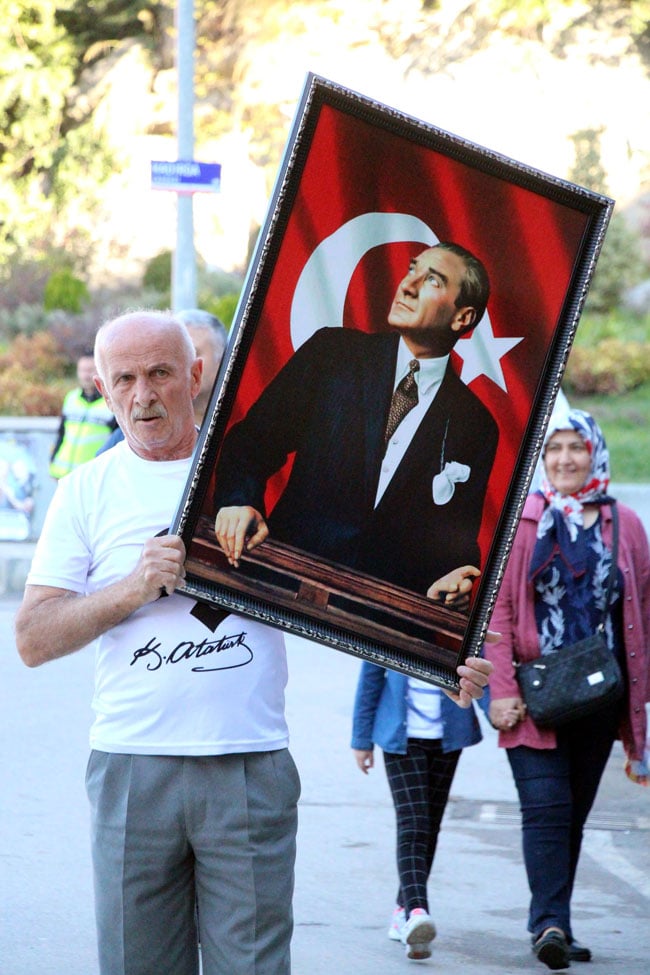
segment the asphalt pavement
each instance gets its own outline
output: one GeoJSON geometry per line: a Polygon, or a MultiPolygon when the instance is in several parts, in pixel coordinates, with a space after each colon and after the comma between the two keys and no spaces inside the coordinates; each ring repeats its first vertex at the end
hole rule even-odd
{"type": "MultiPolygon", "coordinates": [[[[396,887],[393,810],[380,758],[369,777],[359,773],[349,748],[350,716],[359,660],[339,651],[289,637],[290,677],[286,703],[294,756],[302,777],[295,898],[294,975],[394,975],[411,970],[486,975],[549,971],[532,956],[525,925],[528,894],[521,856],[518,807],[509,768],[492,729],[482,720],[485,740],[462,755],[444,821],[430,886],[431,910],[439,930],[431,960],[417,963],[407,961],[402,946],[387,940],[387,927],[396,887]]],[[[88,814],[83,784],[91,716],[93,654],[87,650],[32,671],[22,666],[15,650],[12,626],[16,597],[0,600],[0,712],[3,716],[0,743],[0,975],[97,975],[88,838],[88,814]]],[[[586,832],[574,899],[575,934],[595,952],[584,975],[647,975],[650,965],[650,790],[631,784],[623,774],[621,749],[616,745],[586,832]]]]}

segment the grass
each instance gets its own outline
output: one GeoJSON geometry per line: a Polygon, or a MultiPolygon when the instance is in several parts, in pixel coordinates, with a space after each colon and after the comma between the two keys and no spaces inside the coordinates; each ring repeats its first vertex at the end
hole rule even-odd
{"type": "MultiPolygon", "coordinates": [[[[612,480],[621,483],[650,483],[650,380],[635,389],[622,394],[591,395],[578,395],[565,388],[571,405],[585,410],[593,415],[603,430],[610,453],[612,480]]],[[[622,342],[641,343],[646,349],[650,348],[650,312],[640,317],[618,308],[606,315],[591,314],[587,311],[582,315],[575,339],[575,346],[589,349],[594,356],[599,356],[599,344],[608,339],[617,339],[622,342]]]]}
{"type": "Polygon", "coordinates": [[[609,448],[612,480],[621,483],[650,483],[650,383],[647,383],[625,394],[579,396],[567,392],[571,406],[590,412],[602,428],[609,448]]]}

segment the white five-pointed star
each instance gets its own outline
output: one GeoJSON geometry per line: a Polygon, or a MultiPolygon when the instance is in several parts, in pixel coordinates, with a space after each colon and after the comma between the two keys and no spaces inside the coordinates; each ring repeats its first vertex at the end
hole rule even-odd
{"type": "Polygon", "coordinates": [[[494,335],[489,317],[486,313],[482,320],[468,337],[457,342],[454,350],[463,361],[461,378],[467,386],[475,379],[482,375],[491,380],[507,393],[507,387],[500,360],[517,345],[522,341],[524,337],[506,338],[499,338],[494,335]]]}

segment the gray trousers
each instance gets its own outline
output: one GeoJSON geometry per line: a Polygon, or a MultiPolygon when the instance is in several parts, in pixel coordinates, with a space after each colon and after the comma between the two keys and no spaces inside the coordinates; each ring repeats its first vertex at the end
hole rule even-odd
{"type": "Polygon", "coordinates": [[[198,938],[200,942],[203,975],[290,975],[290,949],[298,802],[300,786],[297,769],[287,749],[275,751],[203,757],[128,755],[91,752],[85,781],[91,806],[95,902],[101,975],[199,975],[198,938]],[[199,935],[194,907],[198,902],[199,935]]]}

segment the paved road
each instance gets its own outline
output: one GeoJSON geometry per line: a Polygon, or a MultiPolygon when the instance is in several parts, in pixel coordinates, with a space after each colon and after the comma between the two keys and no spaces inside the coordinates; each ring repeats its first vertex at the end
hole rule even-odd
{"type": "MultiPolygon", "coordinates": [[[[86,651],[31,672],[17,660],[11,626],[16,601],[0,601],[0,711],[3,720],[0,741],[0,975],[96,975],[86,799],[83,789],[92,678],[92,658],[86,651]]],[[[364,778],[353,763],[348,745],[350,710],[359,661],[338,651],[289,639],[290,679],[287,701],[293,751],[302,776],[293,955],[293,975],[398,975],[415,967],[404,958],[403,949],[386,938],[386,927],[395,889],[393,813],[381,763],[371,776],[364,778]]],[[[439,930],[432,960],[418,964],[421,970],[479,975],[511,975],[548,971],[531,956],[523,924],[528,896],[521,859],[518,811],[509,770],[491,729],[484,724],[486,740],[463,754],[454,784],[430,887],[432,908],[439,930]]],[[[574,902],[576,935],[594,948],[595,959],[584,975],[647,975],[650,946],[650,791],[629,784],[621,771],[621,752],[615,749],[587,833],[574,902]]]]}

